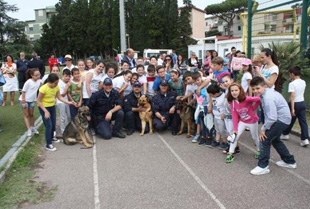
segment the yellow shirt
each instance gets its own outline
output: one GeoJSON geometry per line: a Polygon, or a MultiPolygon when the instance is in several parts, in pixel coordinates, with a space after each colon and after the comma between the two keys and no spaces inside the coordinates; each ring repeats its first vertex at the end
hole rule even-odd
{"type": "Polygon", "coordinates": [[[51,107],[55,105],[56,97],[57,92],[60,90],[59,86],[54,87],[56,88],[51,88],[47,85],[49,84],[44,84],[39,90],[40,93],[44,94],[43,98],[42,99],[42,103],[44,107],[51,107]]]}

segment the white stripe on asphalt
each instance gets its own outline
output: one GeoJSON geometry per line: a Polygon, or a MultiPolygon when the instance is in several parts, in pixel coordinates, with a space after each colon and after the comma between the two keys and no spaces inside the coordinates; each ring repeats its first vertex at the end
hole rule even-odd
{"type": "Polygon", "coordinates": [[[211,191],[201,180],[193,171],[181,158],[172,148],[166,141],[162,136],[157,133],[157,135],[167,147],[177,159],[190,174],[196,181],[206,192],[216,203],[221,209],[226,209],[225,207],[220,201],[211,191]]]}
{"type": "MultiPolygon", "coordinates": [[[[94,197],[95,209],[100,209],[100,205],[99,192],[99,186],[98,175],[97,164],[96,147],[96,143],[93,147],[93,169],[94,185],[94,197]]],[[[94,140],[96,140],[95,136],[94,135],[94,140]]]]}
{"type": "MultiPolygon", "coordinates": [[[[293,175],[299,179],[303,181],[309,185],[310,185],[310,181],[296,173],[296,172],[293,171],[293,169],[285,168],[283,168],[285,171],[293,175]]],[[[255,154],[256,150],[255,149],[247,145],[242,142],[238,141],[238,145],[239,144],[254,152],[255,154]]],[[[274,160],[270,159],[269,161],[275,164],[277,163],[274,160]]]]}

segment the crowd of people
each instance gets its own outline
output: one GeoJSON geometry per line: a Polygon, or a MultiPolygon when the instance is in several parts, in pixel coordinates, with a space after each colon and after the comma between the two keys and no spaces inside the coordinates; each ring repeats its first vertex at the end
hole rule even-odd
{"type": "MultiPolygon", "coordinates": [[[[270,149],[272,144],[282,159],[277,165],[288,168],[296,168],[296,162],[282,141],[288,138],[297,117],[301,127],[301,146],[306,147],[309,143],[309,137],[306,116],[306,104],[304,98],[306,83],[300,78],[302,70],[297,66],[293,67],[289,72],[291,82],[289,86],[290,100],[288,104],[281,94],[274,90],[279,73],[278,62],[275,53],[267,48],[262,50],[260,54],[254,56],[252,60],[245,58],[245,53],[238,51],[233,46],[230,52],[226,53],[224,58],[218,56],[216,51],[207,51],[205,58],[201,63],[193,51],[186,62],[181,55],[174,52],[170,55],[162,54],[156,57],[134,59],[134,50],[129,48],[119,64],[112,62],[106,63],[101,60],[79,59],[74,66],[71,54],[65,56],[66,66],[61,71],[55,59],[50,60],[50,74],[44,75],[41,60],[37,59],[37,54],[33,52],[31,61],[26,61],[24,52],[20,52],[20,58],[15,64],[12,57],[8,55],[1,68],[2,75],[6,82],[3,87],[3,108],[6,104],[7,94],[11,96],[11,105],[14,105],[14,92],[20,90],[20,102],[23,113],[28,136],[39,133],[34,126],[33,112],[37,102],[45,127],[46,150],[55,152],[54,142],[60,142],[55,136],[56,116],[56,106],[59,111],[59,124],[62,134],[69,122],[77,115],[79,107],[85,105],[90,108],[92,119],[89,127],[103,139],[109,139],[113,137],[124,138],[128,135],[132,135],[136,131],[141,131],[141,121],[138,113],[146,110],[138,104],[138,98],[147,97],[153,108],[147,114],[153,118],[153,126],[157,132],[168,130],[174,135],[180,134],[180,110],[176,106],[177,101],[185,102],[190,109],[195,127],[192,142],[212,148],[219,148],[226,154],[225,163],[233,163],[236,154],[240,152],[238,141],[245,130],[250,131],[257,151],[254,156],[258,161],[258,165],[250,173],[254,175],[266,174],[270,172],[269,167],[270,149]],[[241,72],[242,76],[239,84],[238,76],[241,72]],[[260,130],[258,123],[262,123],[260,130]]],[[[150,131],[147,125],[145,132],[150,131]]]]}

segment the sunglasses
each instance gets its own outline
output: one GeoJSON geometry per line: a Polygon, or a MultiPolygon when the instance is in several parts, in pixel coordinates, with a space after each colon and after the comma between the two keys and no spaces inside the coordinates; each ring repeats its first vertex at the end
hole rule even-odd
{"type": "Polygon", "coordinates": [[[71,61],[71,59],[67,59],[64,61],[71,61]]]}
{"type": "Polygon", "coordinates": [[[171,61],[171,59],[167,59],[164,61],[171,61]]]}

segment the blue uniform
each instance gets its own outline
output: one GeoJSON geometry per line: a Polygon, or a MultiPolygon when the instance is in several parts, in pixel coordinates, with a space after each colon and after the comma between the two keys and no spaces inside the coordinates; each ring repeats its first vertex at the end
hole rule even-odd
{"type": "Polygon", "coordinates": [[[176,133],[178,130],[178,124],[179,116],[176,112],[176,110],[174,114],[169,114],[169,110],[175,105],[176,100],[176,96],[177,96],[175,92],[169,91],[165,94],[162,94],[160,91],[153,97],[152,102],[152,109],[154,113],[159,112],[162,116],[166,118],[166,123],[162,123],[160,119],[155,116],[154,119],[154,126],[158,132],[166,129],[170,124],[171,126],[171,130],[176,133]]]}
{"type": "Polygon", "coordinates": [[[20,92],[23,88],[24,84],[26,81],[26,72],[28,68],[27,65],[28,65],[28,61],[26,60],[17,59],[19,60],[16,63],[18,74],[18,78],[19,88],[20,92]]]}
{"type": "Polygon", "coordinates": [[[106,121],[105,118],[107,113],[116,106],[121,105],[122,105],[119,94],[116,90],[112,89],[112,90],[108,96],[106,94],[103,89],[93,94],[89,100],[88,107],[90,108],[92,116],[92,121],[96,131],[99,135],[105,139],[109,139],[112,137],[112,133],[116,133],[117,132],[121,129],[124,117],[124,114],[123,109],[113,113],[111,121],[106,121]],[[113,120],[115,120],[115,124],[112,131],[110,127],[113,120]]]}

